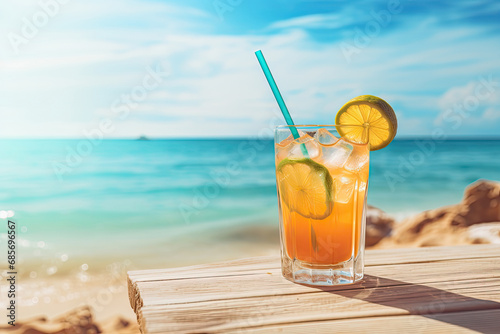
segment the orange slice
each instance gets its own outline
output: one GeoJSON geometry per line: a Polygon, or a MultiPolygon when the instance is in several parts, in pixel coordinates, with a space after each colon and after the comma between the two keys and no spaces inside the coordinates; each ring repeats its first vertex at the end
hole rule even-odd
{"type": "Polygon", "coordinates": [[[279,192],[282,199],[291,211],[294,211],[307,218],[319,219],[323,219],[332,213],[333,205],[332,197],[333,189],[333,181],[328,169],[324,166],[308,158],[296,160],[283,159],[277,167],[277,180],[279,192]]]}
{"type": "Polygon", "coordinates": [[[336,122],[339,134],[348,140],[358,143],[364,144],[369,143],[371,151],[378,150],[388,145],[395,137],[397,130],[397,119],[394,111],[390,105],[381,98],[370,95],[363,95],[355,98],[346,103],[339,111],[336,116],[336,122]]]}

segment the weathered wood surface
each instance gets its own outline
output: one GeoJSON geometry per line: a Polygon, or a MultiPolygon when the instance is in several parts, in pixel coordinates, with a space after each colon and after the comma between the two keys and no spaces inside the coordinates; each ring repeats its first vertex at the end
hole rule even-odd
{"type": "Polygon", "coordinates": [[[197,266],[157,270],[132,271],[128,273],[129,297],[143,333],[278,333],[500,333],[500,245],[473,245],[469,246],[438,247],[366,251],[365,279],[357,284],[331,287],[314,287],[292,283],[281,277],[279,257],[258,257],[197,266]]]}

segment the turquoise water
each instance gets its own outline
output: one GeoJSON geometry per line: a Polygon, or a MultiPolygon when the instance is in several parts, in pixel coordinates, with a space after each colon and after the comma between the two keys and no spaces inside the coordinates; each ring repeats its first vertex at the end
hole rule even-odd
{"type": "MultiPolygon", "coordinates": [[[[200,247],[229,252],[231,247],[221,248],[223,244],[238,242],[227,235],[221,238],[221,233],[237,227],[260,226],[277,226],[277,205],[275,185],[273,146],[272,140],[159,140],[145,141],[123,140],[105,140],[99,143],[77,140],[0,140],[1,162],[0,210],[12,210],[17,221],[23,260],[64,256],[81,260],[87,257],[111,257],[117,259],[134,254],[141,254],[152,263],[169,259],[173,252],[180,262],[184,255],[196,263],[196,253],[203,253],[200,247]],[[82,154],[74,156],[79,149],[82,154]]],[[[459,202],[466,186],[480,178],[500,180],[500,140],[453,140],[438,142],[422,140],[396,140],[388,147],[371,155],[370,178],[368,202],[398,217],[459,202]]]]}

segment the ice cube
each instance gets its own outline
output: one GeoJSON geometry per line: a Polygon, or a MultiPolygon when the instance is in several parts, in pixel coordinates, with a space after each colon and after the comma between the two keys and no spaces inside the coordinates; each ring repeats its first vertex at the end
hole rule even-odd
{"type": "Polygon", "coordinates": [[[326,167],[331,168],[342,168],[348,159],[351,154],[353,150],[353,145],[341,139],[339,139],[335,145],[329,146],[322,146],[322,161],[326,167]]]}
{"type": "Polygon", "coordinates": [[[335,179],[335,202],[343,203],[347,203],[353,199],[354,192],[357,186],[357,175],[350,173],[343,173],[336,176],[335,179]]]}
{"type": "MultiPolygon", "coordinates": [[[[276,149],[280,149],[285,148],[293,142],[295,141],[295,139],[291,133],[287,138],[284,139],[280,142],[275,145],[276,147],[276,149]]],[[[299,139],[307,135],[307,133],[301,130],[298,130],[299,135],[299,139]]]]}
{"type": "MultiPolygon", "coordinates": [[[[287,146],[293,142],[295,140],[292,134],[291,133],[288,137],[277,144],[275,144],[281,148],[283,148],[287,146]]],[[[301,130],[298,130],[299,136],[304,136],[306,133],[301,130]]]]}
{"type": "Polygon", "coordinates": [[[306,153],[309,158],[317,158],[321,152],[319,144],[315,142],[314,138],[307,134],[299,130],[300,137],[295,140],[291,135],[286,139],[279,143],[276,147],[276,153],[279,160],[286,158],[293,159],[301,159],[306,157],[306,153]],[[307,149],[307,153],[305,151],[307,149]]]}
{"type": "Polygon", "coordinates": [[[288,158],[295,159],[299,159],[304,158],[308,156],[309,158],[313,159],[318,157],[321,151],[319,144],[314,140],[315,139],[306,133],[299,138],[295,140],[290,144],[291,148],[288,154],[288,158]]]}
{"type": "MultiPolygon", "coordinates": [[[[288,137],[275,145],[275,150],[278,160],[281,160],[288,157],[290,151],[293,147],[291,144],[293,143],[295,139],[294,138],[292,134],[291,133],[288,137]]],[[[299,135],[303,136],[305,134],[303,131],[299,130],[299,135]]]]}
{"type": "Polygon", "coordinates": [[[353,145],[353,151],[346,162],[344,167],[348,170],[353,171],[359,171],[363,169],[368,168],[369,160],[369,149],[367,145],[353,145]]]}
{"type": "Polygon", "coordinates": [[[317,142],[323,145],[332,145],[336,143],[339,139],[327,130],[323,128],[321,128],[315,133],[314,137],[317,142]]]}

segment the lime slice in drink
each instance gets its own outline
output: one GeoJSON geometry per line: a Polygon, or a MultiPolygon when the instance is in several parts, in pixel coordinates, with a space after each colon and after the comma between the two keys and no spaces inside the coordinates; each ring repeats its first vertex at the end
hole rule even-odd
{"type": "Polygon", "coordinates": [[[338,129],[339,134],[346,139],[358,143],[365,144],[369,143],[371,152],[386,147],[394,138],[397,131],[397,121],[395,113],[391,106],[385,101],[378,97],[370,95],[363,95],[355,98],[346,103],[339,111],[336,116],[336,124],[340,125],[338,129]]]}
{"type": "Polygon", "coordinates": [[[333,192],[333,181],[328,169],[324,166],[308,158],[295,160],[284,159],[280,162],[277,168],[277,181],[280,195],[284,202],[290,210],[298,213],[306,218],[323,219],[331,214],[333,206],[332,196],[333,192]]]}

